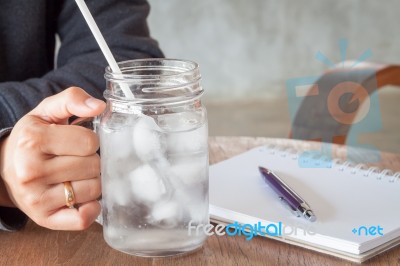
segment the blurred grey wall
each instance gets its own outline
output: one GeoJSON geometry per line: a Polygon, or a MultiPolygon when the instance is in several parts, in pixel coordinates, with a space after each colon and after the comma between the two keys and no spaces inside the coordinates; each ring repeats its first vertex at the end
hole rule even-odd
{"type": "Polygon", "coordinates": [[[400,63],[400,1],[392,0],[231,0],[149,0],[152,7],[149,19],[151,33],[159,42],[167,57],[196,60],[200,65],[203,76],[203,84],[209,98],[228,100],[238,98],[249,97],[253,98],[266,97],[271,98],[285,95],[285,81],[290,78],[322,74],[328,67],[314,58],[319,50],[335,63],[341,61],[338,42],[342,37],[348,40],[347,59],[357,59],[366,49],[371,49],[372,57],[368,60],[391,63],[400,63]]]}

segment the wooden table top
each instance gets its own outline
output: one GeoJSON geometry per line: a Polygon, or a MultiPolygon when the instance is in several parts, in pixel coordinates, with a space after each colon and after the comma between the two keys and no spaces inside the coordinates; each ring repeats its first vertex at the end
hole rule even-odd
{"type": "MultiPolygon", "coordinates": [[[[208,238],[203,248],[192,253],[180,256],[167,258],[144,258],[127,255],[111,248],[103,241],[102,228],[99,224],[93,224],[88,230],[77,232],[54,231],[42,228],[29,221],[26,227],[18,232],[0,232],[0,265],[56,265],[60,264],[73,265],[353,265],[350,262],[271,239],[260,237],[256,237],[247,242],[243,236],[218,236],[214,235],[208,238]]],[[[240,153],[254,147],[265,144],[270,144],[298,149],[308,149],[316,143],[286,139],[277,139],[242,137],[211,137],[209,142],[210,150],[210,163],[212,164],[240,153]]],[[[400,265],[400,246],[379,255],[364,263],[366,265],[400,265]]],[[[383,168],[389,168],[396,171],[400,171],[400,155],[386,153],[382,153],[382,161],[375,164],[383,168]]],[[[344,158],[345,150],[340,146],[336,146],[334,150],[334,157],[344,158]]]]}

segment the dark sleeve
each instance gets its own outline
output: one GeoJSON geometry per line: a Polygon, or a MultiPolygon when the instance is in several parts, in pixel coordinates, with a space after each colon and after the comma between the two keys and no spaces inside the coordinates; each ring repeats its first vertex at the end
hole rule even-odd
{"type": "MultiPolygon", "coordinates": [[[[19,119],[32,109],[42,100],[46,97],[57,93],[70,86],[77,86],[81,87],[94,97],[101,98],[105,88],[104,69],[108,65],[75,2],[71,0],[64,0],[58,17],[57,30],[61,40],[61,45],[57,59],[57,68],[40,78],[30,79],[23,82],[6,82],[0,83],[0,129],[13,126],[19,119]]],[[[87,4],[117,61],[151,57],[164,57],[156,41],[150,38],[146,20],[150,8],[146,1],[138,0],[86,0],[87,4]]]]}
{"type": "Polygon", "coordinates": [[[28,219],[27,215],[17,208],[1,207],[0,208],[0,230],[16,231],[24,227],[28,220],[28,219]]]}
{"type": "MultiPolygon", "coordinates": [[[[23,212],[16,208],[14,208],[4,207],[0,206],[0,230],[8,230],[12,231],[17,230],[23,227],[26,223],[28,219],[28,218],[23,212]]],[[[7,128],[7,129],[0,130],[0,140],[9,134],[11,130],[11,128],[7,128]]]]}

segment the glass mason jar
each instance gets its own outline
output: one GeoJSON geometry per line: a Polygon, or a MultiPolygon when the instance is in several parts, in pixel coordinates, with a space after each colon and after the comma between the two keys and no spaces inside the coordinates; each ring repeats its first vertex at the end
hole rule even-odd
{"type": "Polygon", "coordinates": [[[203,226],[209,224],[208,199],[208,129],[206,109],[202,106],[200,98],[204,92],[200,84],[201,78],[198,65],[194,62],[169,59],[143,59],[119,62],[122,74],[113,73],[108,67],[105,74],[107,88],[104,94],[107,101],[106,111],[101,115],[97,130],[100,136],[103,222],[104,238],[111,247],[127,253],[142,256],[168,256],[191,251],[202,246],[206,238],[204,230],[192,230],[199,225],[203,226]],[[134,93],[134,99],[124,96],[124,89],[128,88],[134,93]]]}

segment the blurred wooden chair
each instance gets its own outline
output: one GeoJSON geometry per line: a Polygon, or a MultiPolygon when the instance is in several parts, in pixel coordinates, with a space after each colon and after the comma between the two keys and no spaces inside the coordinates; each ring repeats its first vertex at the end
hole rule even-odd
{"type": "MultiPolygon", "coordinates": [[[[370,100],[370,95],[379,89],[387,85],[393,85],[400,86],[400,66],[365,62],[356,64],[354,61],[346,61],[339,64],[337,68],[330,70],[320,77],[316,83],[308,90],[294,118],[291,131],[289,137],[294,139],[313,140],[339,144],[345,144],[348,133],[352,125],[357,123],[360,115],[360,108],[365,102],[370,100]]],[[[365,113],[370,110],[364,110],[365,113]]]]}

